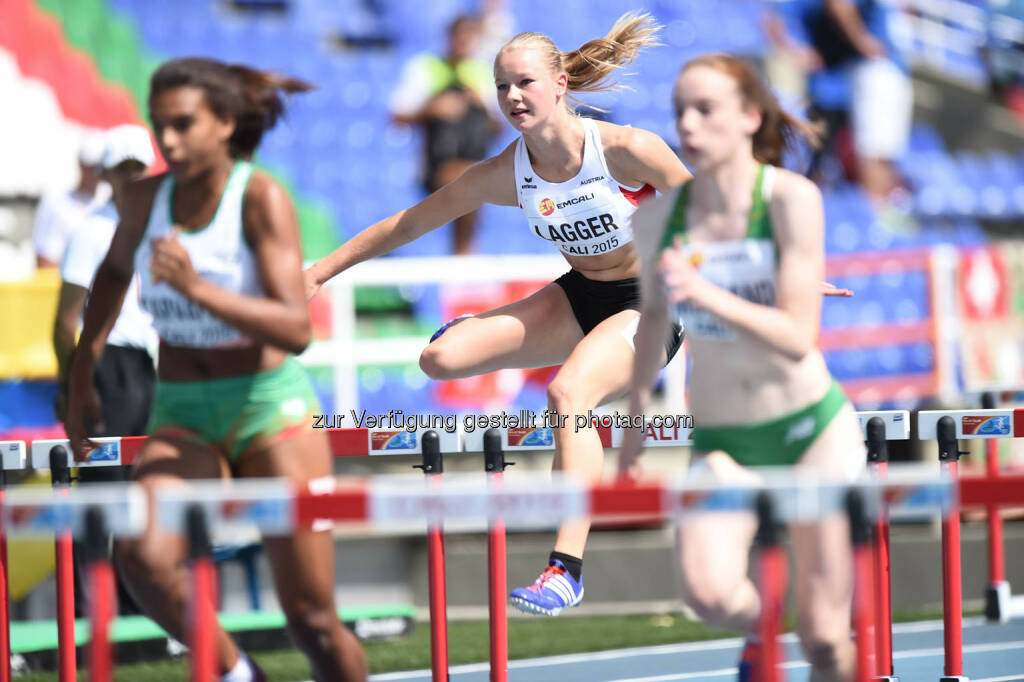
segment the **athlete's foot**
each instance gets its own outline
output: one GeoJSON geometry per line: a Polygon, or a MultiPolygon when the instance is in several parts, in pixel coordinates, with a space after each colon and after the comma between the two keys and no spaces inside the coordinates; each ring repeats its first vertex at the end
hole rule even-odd
{"type": "Polygon", "coordinates": [[[527,613],[556,616],[564,609],[578,605],[583,597],[584,591],[581,581],[577,582],[558,559],[552,559],[542,574],[530,586],[513,590],[509,599],[510,603],[520,611],[527,613]]]}

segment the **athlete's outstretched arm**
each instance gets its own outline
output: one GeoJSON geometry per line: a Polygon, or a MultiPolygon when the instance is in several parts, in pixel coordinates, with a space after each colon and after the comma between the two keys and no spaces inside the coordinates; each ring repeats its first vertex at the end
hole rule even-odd
{"type": "Polygon", "coordinates": [[[700,276],[685,254],[676,249],[665,250],[661,259],[673,301],[692,301],[740,330],[757,337],[779,351],[795,359],[800,359],[816,347],[820,321],[824,267],[824,218],[821,193],[812,182],[796,174],[780,172],[771,201],[770,213],[779,252],[777,295],[776,307],[753,303],[709,282],[700,276]]]}
{"type": "Polygon", "coordinates": [[[68,374],[69,387],[65,427],[75,458],[79,459],[84,455],[86,438],[85,421],[86,417],[99,426],[101,419],[100,403],[93,381],[94,373],[110,332],[119,316],[124,297],[134,273],[134,254],[145,230],[153,197],[160,180],[160,177],[143,179],[128,186],[123,209],[120,213],[119,223],[106,257],[97,271],[85,309],[82,334],[75,349],[68,374]]]}
{"type": "MultiPolygon", "coordinates": [[[[649,405],[651,391],[663,359],[664,346],[670,327],[669,303],[657,265],[657,254],[668,213],[676,198],[676,191],[646,202],[633,214],[634,247],[642,263],[640,275],[641,315],[634,341],[635,346],[634,363],[630,389],[629,410],[630,415],[642,415],[649,405]]],[[[645,429],[627,428],[625,432],[618,463],[620,473],[626,472],[636,461],[642,449],[645,429]]]]}
{"type": "Polygon", "coordinates": [[[358,263],[387,253],[478,208],[485,203],[514,206],[517,202],[512,169],[513,144],[499,155],[477,163],[455,180],[441,188],[410,208],[401,211],[365,229],[334,251],[312,265],[306,272],[306,300],[314,296],[321,285],[331,278],[358,263]]]}

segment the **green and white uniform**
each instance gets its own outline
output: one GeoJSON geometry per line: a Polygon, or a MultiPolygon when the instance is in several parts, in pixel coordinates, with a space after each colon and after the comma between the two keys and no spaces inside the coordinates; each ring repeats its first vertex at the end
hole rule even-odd
{"type": "MultiPolygon", "coordinates": [[[[686,220],[690,184],[681,187],[662,240],[661,248],[680,248],[686,250],[702,278],[744,299],[761,305],[776,306],[778,253],[768,209],[775,172],[775,167],[760,165],[756,177],[746,237],[739,240],[693,245],[688,242],[686,220]]],[[[723,450],[742,465],[791,465],[797,461],[848,401],[838,383],[833,380],[825,395],[816,401],[790,414],[761,422],[707,427],[695,424],[692,435],[694,449],[703,452],[723,450]]],[[[676,306],[689,338],[709,339],[728,344],[735,342],[738,333],[728,323],[702,308],[687,302],[676,306]]]]}
{"type": "MultiPolygon", "coordinates": [[[[320,410],[309,379],[291,355],[280,366],[244,376],[192,381],[159,381],[147,433],[184,438],[221,451],[233,462],[247,451],[257,450],[294,435],[310,424],[312,415],[320,410]]],[[[152,256],[152,239],[171,233],[176,223],[172,215],[174,180],[169,173],[157,190],[144,235],[135,254],[135,270],[141,274],[140,306],[152,315],[154,325],[163,345],[199,349],[241,348],[254,343],[241,332],[164,282],[154,282],[149,272],[152,256]]],[[[244,236],[242,214],[245,191],[253,170],[250,163],[236,161],[213,219],[203,228],[179,231],[178,237],[198,275],[228,290],[248,296],[265,296],[257,261],[244,236]]]]}

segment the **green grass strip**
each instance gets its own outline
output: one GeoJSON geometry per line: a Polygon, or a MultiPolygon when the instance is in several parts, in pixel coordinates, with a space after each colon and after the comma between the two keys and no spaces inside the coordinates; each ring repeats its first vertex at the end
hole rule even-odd
{"type": "MultiPolygon", "coordinates": [[[[55,621],[17,621],[12,623],[11,630],[12,652],[19,653],[57,649],[57,627],[55,621]]],[[[167,637],[166,632],[146,616],[121,616],[114,620],[110,638],[115,642],[132,642],[167,637]]],[[[229,632],[283,628],[285,624],[284,614],[278,611],[224,613],[219,616],[220,623],[229,632]]],[[[357,620],[399,617],[414,618],[415,610],[412,605],[397,604],[393,605],[350,607],[339,609],[339,616],[343,621],[352,622],[357,620]]],[[[80,619],[75,622],[76,643],[83,644],[89,640],[90,626],[88,619],[80,619]]]]}

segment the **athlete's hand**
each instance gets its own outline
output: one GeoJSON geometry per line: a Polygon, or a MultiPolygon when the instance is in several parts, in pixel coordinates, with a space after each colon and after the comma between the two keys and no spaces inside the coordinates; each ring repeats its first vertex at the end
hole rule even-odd
{"type": "Polygon", "coordinates": [[[188,253],[178,238],[178,230],[176,226],[170,233],[152,240],[152,258],[150,269],[154,282],[165,281],[182,294],[189,295],[190,290],[200,279],[198,274],[193,267],[188,253]]]}
{"type": "Polygon", "coordinates": [[[618,476],[634,479],[638,477],[640,472],[639,459],[642,452],[646,428],[635,428],[627,426],[623,428],[623,441],[619,451],[618,466],[618,476]]]}
{"type": "Polygon", "coordinates": [[[304,286],[306,302],[311,301],[318,293],[322,285],[317,277],[314,273],[312,267],[303,271],[304,286]]]}
{"type": "Polygon", "coordinates": [[[97,446],[88,438],[85,426],[87,419],[103,432],[102,416],[99,396],[93,383],[94,367],[88,361],[74,361],[70,370],[66,413],[64,420],[64,425],[75,461],[85,461],[89,452],[97,446]]]}
{"type": "Polygon", "coordinates": [[[707,282],[698,272],[694,260],[694,256],[676,248],[670,248],[664,250],[659,261],[659,268],[664,278],[669,299],[674,302],[695,301],[703,287],[707,282]]]}
{"type": "Polygon", "coordinates": [[[854,292],[851,290],[843,288],[839,288],[828,282],[823,282],[821,286],[822,294],[824,296],[829,296],[850,297],[854,296],[854,292]]]}

